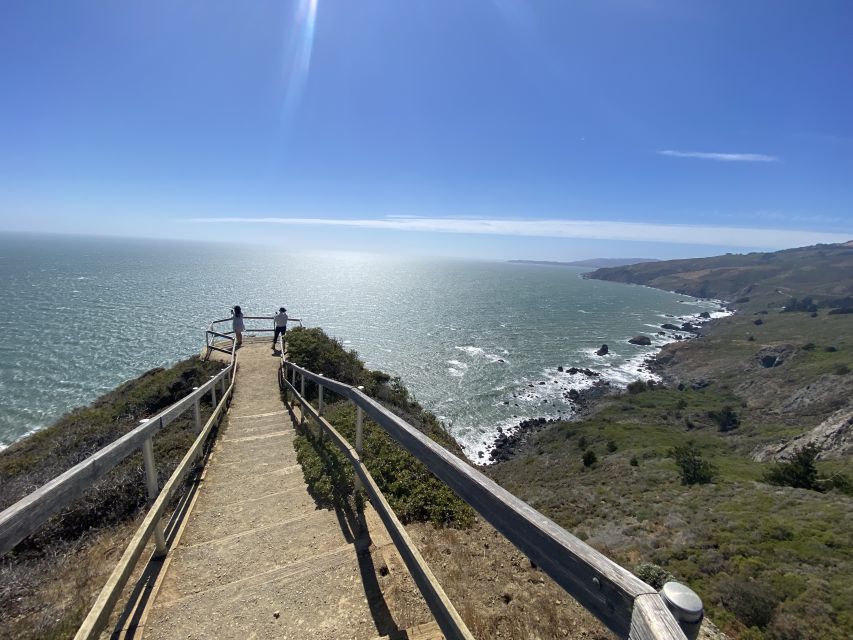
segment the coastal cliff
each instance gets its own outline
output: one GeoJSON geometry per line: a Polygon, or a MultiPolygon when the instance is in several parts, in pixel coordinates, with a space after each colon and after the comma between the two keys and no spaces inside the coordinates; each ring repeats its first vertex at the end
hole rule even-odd
{"type": "Polygon", "coordinates": [[[853,623],[853,563],[848,552],[853,544],[853,493],[849,476],[853,402],[853,326],[848,311],[853,290],[853,245],[849,243],[763,253],[638,264],[589,272],[585,277],[651,286],[697,296],[726,299],[737,314],[705,323],[696,338],[666,345],[650,365],[662,383],[652,384],[639,380],[622,393],[604,395],[581,419],[544,424],[510,459],[488,468],[493,478],[562,525],[626,566],[636,566],[641,575],[669,574],[698,590],[712,619],[729,635],[753,639],[842,638],[853,623]]]}
{"type": "Polygon", "coordinates": [[[588,278],[643,285],[698,297],[724,299],[737,304],[747,304],[754,298],[761,298],[765,304],[782,304],[793,298],[811,297],[819,307],[831,307],[853,306],[853,241],[841,244],[830,244],[790,249],[768,253],[728,254],[716,257],[648,262],[623,266],[603,268],[583,274],[588,278]]]}

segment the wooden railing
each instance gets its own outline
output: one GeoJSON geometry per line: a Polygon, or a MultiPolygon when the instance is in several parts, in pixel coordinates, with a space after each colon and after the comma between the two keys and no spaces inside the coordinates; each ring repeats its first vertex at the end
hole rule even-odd
{"type": "Polygon", "coordinates": [[[226,410],[234,388],[236,365],[234,338],[208,331],[205,338],[209,345],[212,333],[230,343],[230,349],[218,349],[230,354],[230,363],[207,382],[165,410],[146,420],[141,425],[49,482],[0,513],[0,554],[5,553],[36,531],[52,516],[70,505],[88,489],[124,459],[142,449],[149,502],[148,512],[75,637],[79,639],[98,637],[148,541],[153,535],[155,542],[155,556],[165,555],[167,551],[162,520],[166,507],[199,456],[215,426],[226,410]],[[153,436],[189,410],[193,411],[197,437],[163,488],[159,488],[153,450],[153,436]],[[200,400],[207,394],[211,395],[212,414],[203,426],[201,422],[200,400]]]}
{"type": "Polygon", "coordinates": [[[402,555],[442,630],[448,638],[469,637],[465,628],[457,625],[455,610],[429,572],[421,567],[419,554],[410,551],[405,533],[375,486],[361,459],[363,414],[367,415],[399,444],[444,482],[574,598],[618,636],[638,640],[685,640],[685,632],[695,639],[703,615],[701,601],[687,588],[674,582],[676,589],[664,589],[661,593],[567,531],[426,436],[357,388],[312,372],[287,361],[282,345],[281,383],[300,405],[303,418],[306,414],[321,426],[349,460],[372,501],[377,493],[381,499],[373,503],[389,530],[402,555]],[[351,445],[322,417],[325,389],[355,403],[357,410],[355,447],[351,445]],[[310,404],[305,395],[306,380],[315,383],[318,389],[317,410],[310,404]],[[665,601],[662,596],[674,593],[665,601]]]}
{"type": "MultiPolygon", "coordinates": [[[[206,348],[210,351],[223,351],[222,347],[218,346],[213,338],[220,338],[231,339],[235,332],[230,328],[233,318],[222,318],[211,322],[206,333],[206,348]]],[[[269,324],[265,327],[251,326],[251,321],[265,321],[267,323],[274,321],[274,316],[243,316],[244,321],[250,321],[244,333],[274,333],[275,329],[270,327],[269,324]]],[[[302,322],[300,318],[288,318],[288,324],[295,323],[302,327],[302,322]]]]}

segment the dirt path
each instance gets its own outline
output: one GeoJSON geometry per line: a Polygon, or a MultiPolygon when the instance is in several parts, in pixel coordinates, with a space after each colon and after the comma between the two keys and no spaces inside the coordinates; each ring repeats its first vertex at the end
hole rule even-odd
{"type": "Polygon", "coordinates": [[[233,402],[214,449],[192,511],[176,547],[170,553],[169,565],[145,618],[143,636],[152,640],[202,638],[373,638],[394,633],[399,629],[430,622],[428,613],[405,572],[390,571],[388,537],[370,510],[365,514],[368,532],[358,533],[347,514],[317,509],[304,483],[293,446],[294,430],[290,417],[279,397],[276,374],[278,363],[266,341],[247,342],[238,353],[239,368],[233,402]]]}

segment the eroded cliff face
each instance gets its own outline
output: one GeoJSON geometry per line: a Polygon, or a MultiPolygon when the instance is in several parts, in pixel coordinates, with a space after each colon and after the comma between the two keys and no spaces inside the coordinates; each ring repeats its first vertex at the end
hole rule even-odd
{"type": "Polygon", "coordinates": [[[753,455],[753,459],[760,462],[778,461],[788,459],[795,452],[809,445],[814,445],[821,451],[818,455],[818,460],[836,460],[853,455],[853,406],[848,406],[834,413],[820,424],[802,435],[758,448],[753,455]]]}

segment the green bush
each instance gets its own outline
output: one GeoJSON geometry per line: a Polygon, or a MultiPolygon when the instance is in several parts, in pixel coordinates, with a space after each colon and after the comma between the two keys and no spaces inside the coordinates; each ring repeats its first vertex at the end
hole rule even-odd
{"type": "Polygon", "coordinates": [[[628,393],[633,395],[641,393],[647,390],[648,388],[647,384],[641,380],[637,380],[632,382],[627,385],[627,389],[628,393]]]}
{"type": "Polygon", "coordinates": [[[299,366],[333,379],[355,386],[363,385],[368,379],[368,373],[355,351],[345,349],[339,341],[328,336],[319,328],[306,328],[298,327],[287,332],[286,346],[289,360],[299,366]]]}
{"type": "Polygon", "coordinates": [[[688,444],[673,448],[670,452],[670,457],[674,458],[675,461],[680,470],[681,476],[681,481],[683,485],[703,484],[710,483],[713,479],[716,473],[716,468],[709,462],[703,459],[698,449],[692,444],[688,444]]]}
{"type": "Polygon", "coordinates": [[[588,449],[583,455],[583,463],[585,467],[590,467],[594,465],[597,461],[597,457],[594,451],[588,449]]]}
{"type": "Polygon", "coordinates": [[[639,578],[657,590],[660,590],[666,582],[675,580],[674,576],[668,571],[659,565],[651,563],[643,563],[635,567],[634,573],[639,578]]]}
{"type": "Polygon", "coordinates": [[[720,581],[717,586],[717,596],[722,605],[731,612],[747,627],[765,628],[771,621],[774,611],[781,600],[770,585],[759,581],[742,578],[730,578],[720,581]]]}
{"type": "Polygon", "coordinates": [[[615,441],[611,439],[611,440],[608,441],[607,446],[607,451],[611,453],[616,452],[618,448],[618,447],[615,441]]]}
{"type": "Polygon", "coordinates": [[[639,462],[637,457],[636,456],[632,456],[629,462],[630,466],[636,467],[639,466],[639,462]]]}
{"type": "Polygon", "coordinates": [[[719,432],[728,432],[738,427],[740,423],[739,419],[732,407],[728,405],[717,411],[709,411],[708,415],[718,426],[719,432]]]}
{"type": "MultiPolygon", "coordinates": [[[[396,443],[384,430],[371,420],[365,419],[363,423],[363,462],[378,486],[402,522],[429,521],[437,525],[466,527],[473,523],[473,510],[421,463],[396,443]]],[[[424,410],[411,396],[399,378],[393,378],[381,372],[367,370],[354,351],[346,351],[339,342],[329,337],[320,329],[295,329],[288,334],[288,353],[291,360],[300,366],[352,385],[363,385],[366,393],[414,427],[452,452],[461,456],[461,449],[433,414],[424,410]]],[[[354,494],[351,466],[329,441],[304,433],[297,438],[296,448],[306,481],[318,502],[324,506],[340,504],[354,494]]],[[[356,408],[348,401],[335,401],[331,393],[326,399],[325,418],[351,443],[355,442],[356,408]]]]}

